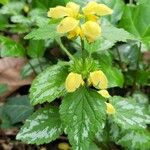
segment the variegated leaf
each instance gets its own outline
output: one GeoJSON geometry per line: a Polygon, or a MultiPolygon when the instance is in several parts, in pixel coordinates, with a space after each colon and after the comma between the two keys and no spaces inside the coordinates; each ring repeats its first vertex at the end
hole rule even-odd
{"type": "Polygon", "coordinates": [[[58,108],[54,107],[45,107],[47,108],[43,108],[37,111],[30,117],[26,121],[24,125],[21,129],[16,138],[19,140],[21,140],[29,144],[35,144],[40,145],[38,144],[48,143],[57,138],[62,134],[63,130],[60,119],[58,108]]]}
{"type": "Polygon", "coordinates": [[[139,129],[135,130],[125,130],[125,132],[124,132],[122,137],[121,137],[117,143],[120,145],[121,145],[127,149],[128,150],[149,150],[150,148],[150,134],[148,130],[144,129],[139,129]]]}
{"type": "Polygon", "coordinates": [[[129,128],[138,128],[140,127],[145,128],[147,123],[149,123],[150,119],[150,117],[144,112],[144,108],[139,106],[138,104],[133,101],[125,98],[123,98],[119,96],[115,96],[111,98],[110,97],[110,102],[114,107],[116,109],[116,113],[115,114],[110,117],[112,117],[112,121],[119,125],[122,128],[128,129],[129,128]]]}
{"type": "Polygon", "coordinates": [[[93,139],[95,136],[96,132],[97,132],[104,127],[104,123],[106,116],[106,106],[104,102],[104,100],[96,91],[88,89],[84,87],[79,88],[76,92],[72,93],[66,95],[63,100],[60,109],[61,119],[65,128],[65,132],[68,134],[69,140],[75,150],[86,150],[89,148],[89,144],[93,139]]]}
{"type": "Polygon", "coordinates": [[[52,66],[48,68],[43,72],[37,76],[37,77],[33,82],[30,89],[30,100],[31,104],[35,105],[39,103],[43,103],[47,101],[50,102],[61,96],[65,94],[65,88],[64,84],[67,76],[68,74],[68,68],[64,65],[59,63],[59,64],[52,66]]]}

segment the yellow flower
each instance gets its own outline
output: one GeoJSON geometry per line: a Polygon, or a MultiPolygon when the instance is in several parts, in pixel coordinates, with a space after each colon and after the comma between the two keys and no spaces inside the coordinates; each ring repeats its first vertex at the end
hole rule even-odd
{"type": "Polygon", "coordinates": [[[68,143],[60,143],[58,146],[59,149],[62,150],[70,150],[70,147],[68,143]]]}
{"type": "Polygon", "coordinates": [[[84,82],[81,75],[76,73],[71,72],[71,74],[70,72],[66,79],[65,85],[67,92],[73,92],[77,89],[82,85],[84,84],[84,82]]]}
{"type": "Polygon", "coordinates": [[[94,42],[100,35],[101,37],[101,28],[97,21],[99,19],[98,15],[99,16],[107,15],[112,13],[112,10],[105,5],[103,4],[99,4],[95,2],[89,2],[86,7],[85,6],[82,10],[82,14],[80,14],[80,6],[73,2],[68,2],[70,3],[67,3],[66,7],[60,6],[54,7],[56,8],[51,8],[48,12],[48,17],[55,18],[55,19],[60,18],[62,18],[62,20],[58,26],[57,28],[57,32],[65,34],[66,32],[69,39],[80,36],[82,38],[86,37],[89,42],[94,42]],[[82,22],[83,24],[80,23],[82,22]]]}
{"type": "Polygon", "coordinates": [[[89,42],[94,42],[101,34],[101,29],[99,25],[99,24],[93,21],[88,21],[81,26],[83,33],[83,34],[87,39],[89,42]]]}
{"type": "Polygon", "coordinates": [[[68,16],[70,16],[70,9],[65,8],[67,7],[60,6],[58,6],[54,8],[50,8],[50,9],[47,14],[49,16],[47,17],[56,18],[54,19],[62,18],[68,16]]]}
{"type": "Polygon", "coordinates": [[[107,89],[108,82],[107,78],[104,73],[100,70],[99,71],[95,71],[91,73],[90,74],[90,75],[88,80],[90,85],[91,83],[95,88],[99,89],[103,89],[101,90],[106,89],[107,89]]]}
{"type": "Polygon", "coordinates": [[[112,104],[108,103],[105,102],[107,107],[107,111],[106,109],[107,114],[115,114],[116,112],[116,111],[112,104]]]}
{"type": "Polygon", "coordinates": [[[111,9],[105,5],[103,4],[99,4],[93,1],[90,2],[86,5],[88,6],[86,6],[82,9],[84,14],[88,17],[88,16],[92,15],[96,15],[101,16],[112,14],[113,10],[112,12],[112,9],[111,9]]]}
{"type": "Polygon", "coordinates": [[[63,19],[60,23],[57,28],[57,32],[61,33],[65,33],[69,32],[73,30],[78,26],[79,22],[79,21],[71,17],[67,17],[63,19]]]}
{"type": "Polygon", "coordinates": [[[106,98],[110,98],[111,97],[107,90],[101,90],[97,92],[103,97],[106,98]]]}
{"type": "Polygon", "coordinates": [[[78,27],[79,22],[80,21],[76,19],[79,13],[80,6],[72,2],[68,2],[70,3],[67,3],[66,7],[60,6],[54,7],[56,8],[51,8],[48,13],[48,17],[55,18],[63,18],[61,22],[60,23],[57,28],[57,32],[62,33],[67,33],[73,30],[78,27]]]}
{"type": "Polygon", "coordinates": [[[58,6],[54,8],[50,8],[47,14],[48,16],[49,17],[57,19],[58,18],[69,17],[73,17],[73,18],[77,17],[77,16],[79,12],[80,6],[72,2],[70,2],[65,6],[67,7],[59,6],[58,6]]]}

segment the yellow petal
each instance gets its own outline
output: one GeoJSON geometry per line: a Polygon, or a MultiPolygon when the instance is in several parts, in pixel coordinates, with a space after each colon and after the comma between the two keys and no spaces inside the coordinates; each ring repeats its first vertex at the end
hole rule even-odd
{"type": "Polygon", "coordinates": [[[95,15],[89,14],[91,15],[88,15],[86,16],[87,20],[93,21],[97,22],[99,19],[100,18],[95,15]]]}
{"type": "Polygon", "coordinates": [[[49,16],[47,17],[58,18],[62,18],[68,16],[70,16],[70,11],[72,11],[68,8],[62,6],[58,6],[54,8],[50,8],[50,9],[47,14],[49,16]]]}
{"type": "Polygon", "coordinates": [[[103,97],[106,98],[110,98],[111,97],[107,90],[101,90],[97,92],[103,97]]]}
{"type": "Polygon", "coordinates": [[[113,10],[112,12],[112,9],[111,9],[105,5],[103,4],[99,4],[93,1],[91,2],[89,2],[86,7],[83,8],[83,12],[86,16],[87,15],[93,14],[101,16],[112,14],[113,10]]]}
{"type": "Polygon", "coordinates": [[[69,144],[67,143],[62,143],[58,144],[58,149],[61,150],[69,150],[70,148],[69,144]]]}
{"type": "Polygon", "coordinates": [[[89,77],[92,84],[95,88],[100,89],[107,89],[108,82],[107,78],[104,73],[100,70],[99,71],[95,71],[91,73],[90,72],[90,77],[89,77]]]}
{"type": "Polygon", "coordinates": [[[73,17],[77,17],[78,14],[80,9],[80,6],[73,2],[69,2],[68,4],[67,2],[66,8],[70,8],[71,9],[71,13],[73,13],[69,16],[73,17]]]}
{"type": "Polygon", "coordinates": [[[101,28],[98,23],[97,23],[93,21],[88,21],[81,26],[83,33],[83,34],[87,39],[89,42],[94,42],[101,34],[101,28]]]}
{"type": "Polygon", "coordinates": [[[70,39],[74,38],[78,36],[83,37],[83,34],[81,29],[78,25],[75,29],[69,32],[67,37],[70,39]]]}
{"type": "Polygon", "coordinates": [[[116,111],[112,104],[108,103],[106,103],[107,108],[106,112],[108,113],[106,114],[115,114],[116,112],[116,111]]]}
{"type": "Polygon", "coordinates": [[[69,32],[73,30],[78,26],[79,22],[79,21],[71,17],[67,17],[63,19],[60,23],[57,28],[57,32],[61,33],[65,33],[69,32]]]}
{"type": "Polygon", "coordinates": [[[70,72],[66,79],[65,85],[67,92],[73,92],[77,89],[82,85],[83,85],[84,82],[81,75],[76,73],[71,72],[71,74],[70,72]]]}

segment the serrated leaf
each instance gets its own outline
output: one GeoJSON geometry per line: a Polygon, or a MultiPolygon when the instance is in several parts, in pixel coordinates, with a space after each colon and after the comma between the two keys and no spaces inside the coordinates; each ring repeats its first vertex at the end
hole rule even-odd
{"type": "Polygon", "coordinates": [[[104,37],[104,39],[108,40],[115,43],[116,42],[120,41],[123,42],[127,42],[127,40],[131,39],[133,40],[134,39],[132,35],[128,32],[121,28],[117,28],[109,23],[108,21],[104,20],[103,19],[102,26],[102,37],[104,37]]]}
{"type": "Polygon", "coordinates": [[[47,101],[47,102],[51,102],[57,98],[65,94],[65,86],[64,86],[66,78],[68,74],[68,69],[64,64],[60,64],[59,62],[59,64],[49,67],[43,72],[37,76],[37,77],[33,82],[30,89],[30,100],[31,104],[35,105],[39,103],[39,104],[43,103],[47,101]]]}
{"type": "Polygon", "coordinates": [[[95,42],[91,43],[89,43],[86,39],[84,45],[85,46],[85,50],[90,54],[94,53],[95,52],[100,52],[106,50],[107,50],[115,45],[114,44],[114,43],[110,41],[106,40],[105,39],[101,37],[102,38],[97,39],[95,42]]]}
{"type": "Polygon", "coordinates": [[[8,100],[4,106],[4,111],[10,119],[11,123],[13,124],[23,121],[31,115],[33,111],[33,107],[30,105],[29,100],[27,96],[21,96],[19,97],[13,97],[8,100]]]}
{"type": "Polygon", "coordinates": [[[104,100],[96,91],[88,89],[84,87],[81,87],[81,88],[74,92],[66,95],[63,100],[60,109],[61,119],[65,128],[65,131],[68,135],[70,143],[73,145],[74,149],[79,150],[87,150],[89,146],[90,141],[95,137],[96,132],[103,128],[104,127],[104,123],[106,116],[106,106],[104,102],[104,100]]]}
{"type": "Polygon", "coordinates": [[[25,39],[41,40],[48,39],[54,39],[60,36],[56,31],[56,24],[49,24],[51,25],[46,25],[42,26],[37,29],[34,30],[27,35],[26,34],[25,39]]]}
{"type": "Polygon", "coordinates": [[[25,49],[18,43],[10,39],[3,36],[0,36],[0,45],[1,45],[0,49],[0,53],[1,57],[11,57],[9,56],[17,57],[21,57],[25,56],[25,49]]]}
{"type": "Polygon", "coordinates": [[[36,111],[29,119],[27,119],[24,125],[21,129],[19,133],[18,133],[16,138],[19,140],[23,140],[21,141],[26,142],[29,144],[35,144],[39,145],[41,144],[48,143],[54,140],[60,136],[62,134],[63,130],[60,119],[58,108],[54,107],[47,107],[36,111]]]}
{"type": "Polygon", "coordinates": [[[19,12],[23,9],[24,5],[24,2],[18,2],[20,1],[16,2],[10,2],[2,7],[0,10],[0,14],[16,15],[20,13],[19,12]]]}
{"type": "Polygon", "coordinates": [[[119,96],[115,96],[111,98],[110,97],[110,102],[114,107],[116,109],[116,113],[115,114],[111,116],[112,121],[118,125],[122,128],[126,129],[131,128],[137,128],[142,127],[140,128],[145,128],[147,123],[150,121],[150,117],[144,113],[144,109],[145,108],[141,107],[134,102],[133,102],[130,100],[123,98],[119,96]]]}
{"type": "Polygon", "coordinates": [[[150,134],[148,130],[144,129],[139,129],[135,130],[128,130],[124,131],[123,136],[118,140],[117,144],[119,144],[128,149],[133,150],[149,150],[150,146],[150,134]]]}
{"type": "Polygon", "coordinates": [[[150,24],[150,18],[149,20],[150,14],[150,1],[148,0],[141,0],[142,2],[143,3],[139,2],[141,3],[137,5],[126,5],[126,7],[125,7],[123,15],[121,20],[119,26],[123,28],[134,35],[138,38],[144,42],[149,46],[150,46],[149,40],[146,38],[144,34],[147,32],[150,24]]]}

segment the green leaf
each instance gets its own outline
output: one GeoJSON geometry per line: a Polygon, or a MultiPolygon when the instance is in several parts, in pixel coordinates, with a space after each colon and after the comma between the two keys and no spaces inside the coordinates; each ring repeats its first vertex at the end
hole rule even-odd
{"type": "Polygon", "coordinates": [[[145,1],[145,2],[135,6],[136,5],[127,5],[124,10],[124,12],[122,18],[120,22],[120,27],[122,27],[123,28],[137,37],[142,40],[144,40],[144,35],[147,30],[148,30],[150,23],[150,18],[149,20],[150,14],[150,1],[145,1]]]}
{"type": "Polygon", "coordinates": [[[54,39],[60,36],[56,31],[56,24],[49,24],[51,25],[46,25],[42,26],[39,28],[32,31],[32,32],[25,36],[25,39],[41,40],[48,39],[54,39]]]}
{"type": "Polygon", "coordinates": [[[135,43],[133,43],[129,44],[122,44],[116,48],[113,49],[116,50],[112,53],[115,55],[115,60],[116,58],[119,62],[121,58],[122,63],[124,63],[129,66],[129,69],[134,70],[138,69],[137,68],[137,62],[139,61],[139,57],[141,57],[140,54],[140,50],[137,44],[135,43]],[[118,55],[119,52],[119,57],[118,55]],[[118,53],[117,51],[118,49],[118,53]]]}
{"type": "Polygon", "coordinates": [[[0,3],[3,4],[3,5],[8,3],[10,1],[8,0],[0,0],[0,3]]]}
{"type": "Polygon", "coordinates": [[[126,129],[131,128],[140,128],[138,127],[145,128],[146,126],[146,124],[150,122],[150,118],[146,113],[145,115],[144,109],[145,108],[141,107],[131,100],[126,99],[118,96],[113,96],[115,97],[110,98],[110,102],[114,107],[116,109],[116,113],[115,114],[111,116],[112,121],[118,125],[122,128],[126,129]]]}
{"type": "Polygon", "coordinates": [[[11,128],[12,127],[11,122],[9,117],[4,111],[4,105],[0,106],[0,128],[4,129],[11,128]]]}
{"type": "Polygon", "coordinates": [[[29,47],[27,51],[28,55],[32,58],[36,58],[43,57],[43,56],[45,52],[45,41],[41,40],[30,40],[29,47]]]}
{"type": "Polygon", "coordinates": [[[18,2],[20,1],[16,2],[10,2],[2,7],[0,10],[0,14],[15,15],[19,14],[23,8],[24,6],[24,2],[18,2]]]}
{"type": "Polygon", "coordinates": [[[63,100],[60,109],[61,119],[65,128],[65,132],[68,134],[69,140],[72,145],[74,149],[78,149],[87,150],[92,139],[93,140],[95,136],[95,135],[98,131],[104,127],[105,120],[106,116],[106,106],[104,102],[104,100],[96,91],[82,87],[81,88],[74,92],[66,95],[63,100]]]}
{"type": "Polygon", "coordinates": [[[33,1],[32,3],[34,7],[43,8],[41,9],[46,9],[46,10],[51,7],[54,7],[58,5],[64,5],[68,2],[70,1],[68,0],[60,0],[62,1],[58,0],[54,0],[48,1],[50,0],[43,0],[45,1],[41,0],[36,0],[38,1],[33,1]]]}
{"type": "Polygon", "coordinates": [[[23,78],[27,78],[28,77],[33,73],[39,74],[40,73],[50,65],[52,63],[48,62],[45,58],[33,58],[35,59],[30,59],[28,63],[21,69],[21,77],[23,78]]]}
{"type": "Polygon", "coordinates": [[[111,54],[106,51],[103,52],[97,53],[94,55],[97,57],[94,57],[98,60],[99,64],[98,64],[100,69],[104,72],[108,80],[108,85],[109,89],[111,87],[115,87],[117,86],[122,87],[124,82],[124,77],[121,71],[122,70],[120,70],[117,68],[112,66],[112,59],[110,55],[111,54]]]}
{"type": "Polygon", "coordinates": [[[132,96],[134,100],[135,99],[140,105],[146,105],[146,107],[149,103],[149,101],[148,96],[140,91],[135,91],[132,96]]]}
{"type": "Polygon", "coordinates": [[[25,49],[18,43],[10,39],[3,36],[0,36],[0,45],[1,45],[0,49],[0,53],[1,57],[11,57],[9,56],[16,57],[21,57],[25,56],[25,49]]]}
{"type": "Polygon", "coordinates": [[[11,21],[14,23],[18,23],[28,25],[32,24],[31,23],[30,19],[29,19],[26,17],[22,15],[15,15],[11,17],[11,21]]]}
{"type": "Polygon", "coordinates": [[[51,102],[57,98],[65,94],[65,86],[64,86],[66,78],[68,74],[68,68],[62,63],[63,64],[59,63],[58,64],[47,68],[46,70],[37,76],[37,77],[33,82],[30,89],[30,100],[31,104],[35,105],[39,103],[40,104],[46,102],[46,101],[51,102]]]}
{"type": "Polygon", "coordinates": [[[5,84],[0,84],[0,94],[2,94],[8,90],[7,87],[7,85],[5,84]]]}
{"type": "Polygon", "coordinates": [[[101,37],[102,38],[97,39],[95,42],[89,43],[86,39],[84,43],[85,49],[89,54],[93,54],[95,52],[100,52],[104,50],[108,50],[109,48],[113,47],[115,43],[105,39],[101,37]]]}
{"type": "Polygon", "coordinates": [[[29,100],[27,96],[22,96],[18,97],[13,97],[8,100],[4,106],[4,111],[8,116],[9,117],[12,124],[13,124],[23,121],[31,115],[33,111],[33,107],[30,105],[29,100]]]}
{"type": "Polygon", "coordinates": [[[39,145],[41,144],[48,143],[54,140],[60,136],[62,134],[63,130],[60,119],[58,108],[54,107],[47,107],[36,111],[32,116],[27,119],[24,125],[21,129],[19,133],[18,133],[16,138],[19,140],[21,140],[29,144],[35,144],[39,145]]]}
{"type": "Polygon", "coordinates": [[[127,40],[132,40],[134,39],[132,35],[128,32],[123,29],[119,28],[117,28],[112,25],[107,21],[103,19],[102,24],[102,37],[105,39],[115,43],[118,42],[127,42],[127,40]]]}
{"type": "Polygon", "coordinates": [[[148,130],[144,129],[138,129],[136,130],[125,130],[122,137],[118,140],[117,144],[121,145],[127,149],[134,150],[149,150],[150,146],[150,134],[148,130]]]}

